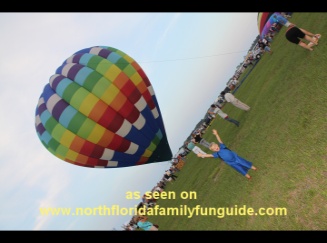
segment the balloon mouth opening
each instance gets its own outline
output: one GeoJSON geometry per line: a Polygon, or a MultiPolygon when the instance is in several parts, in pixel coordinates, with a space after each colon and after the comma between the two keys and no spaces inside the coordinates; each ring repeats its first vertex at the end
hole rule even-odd
{"type": "Polygon", "coordinates": [[[172,153],[166,136],[165,135],[158,145],[156,149],[149,159],[149,162],[147,163],[152,163],[166,161],[171,160],[172,156],[172,153]]]}

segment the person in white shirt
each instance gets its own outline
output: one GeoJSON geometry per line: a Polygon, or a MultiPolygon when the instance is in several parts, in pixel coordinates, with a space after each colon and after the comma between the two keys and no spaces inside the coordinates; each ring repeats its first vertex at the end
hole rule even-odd
{"type": "Polygon", "coordinates": [[[222,119],[226,120],[234,124],[238,127],[239,127],[239,121],[233,119],[228,117],[228,115],[222,111],[219,107],[213,104],[212,103],[211,108],[209,108],[208,112],[211,116],[215,117],[217,113],[222,119]]]}
{"type": "Polygon", "coordinates": [[[223,96],[226,101],[227,102],[232,104],[236,107],[243,110],[248,111],[250,110],[250,107],[246,104],[237,99],[234,95],[230,93],[226,93],[225,91],[221,91],[223,92],[219,93],[223,96]]]}

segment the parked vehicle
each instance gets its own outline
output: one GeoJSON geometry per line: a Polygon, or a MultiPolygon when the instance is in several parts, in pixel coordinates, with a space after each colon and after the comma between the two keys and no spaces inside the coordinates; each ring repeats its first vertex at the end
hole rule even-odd
{"type": "Polygon", "coordinates": [[[256,60],[260,59],[263,53],[263,52],[257,43],[249,53],[250,54],[249,56],[252,60],[256,60]]]}

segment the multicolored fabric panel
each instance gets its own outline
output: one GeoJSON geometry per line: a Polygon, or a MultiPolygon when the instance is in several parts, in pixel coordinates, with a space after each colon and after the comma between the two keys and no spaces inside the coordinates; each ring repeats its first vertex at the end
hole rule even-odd
{"type": "Polygon", "coordinates": [[[78,51],[66,60],[62,64],[50,78],[49,83],[45,86],[38,103],[35,116],[35,125],[38,137],[46,148],[53,154],[64,161],[80,166],[109,168],[126,167],[170,160],[172,155],[168,142],[160,109],[152,85],[142,69],[131,57],[119,50],[111,47],[97,46],[78,51]]]}
{"type": "Polygon", "coordinates": [[[282,12],[259,12],[257,18],[258,27],[260,38],[262,39],[264,38],[266,34],[268,34],[272,24],[276,23],[278,21],[272,16],[274,15],[278,16],[282,16],[281,13],[282,12]]]}

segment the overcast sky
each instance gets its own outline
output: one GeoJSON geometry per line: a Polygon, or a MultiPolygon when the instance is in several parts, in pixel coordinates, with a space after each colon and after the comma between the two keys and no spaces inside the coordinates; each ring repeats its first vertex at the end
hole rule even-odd
{"type": "Polygon", "coordinates": [[[1,134],[0,179],[0,230],[110,230],[114,229],[121,230],[121,225],[130,220],[131,215],[121,216],[108,215],[72,216],[41,216],[40,208],[93,208],[116,205],[125,208],[133,207],[139,203],[140,199],[126,199],[126,192],[145,192],[152,189],[170,166],[170,161],[138,166],[112,169],[97,169],[80,167],[64,162],[47,151],[38,138],[34,125],[36,105],[44,87],[63,61],[77,51],[89,47],[101,45],[114,47],[126,53],[139,63],[152,83],[162,114],[171,150],[175,154],[222,90],[226,87],[227,82],[232,76],[258,34],[257,13],[170,13],[0,13],[1,49],[0,83],[0,106],[3,113],[0,119],[1,134]]]}

